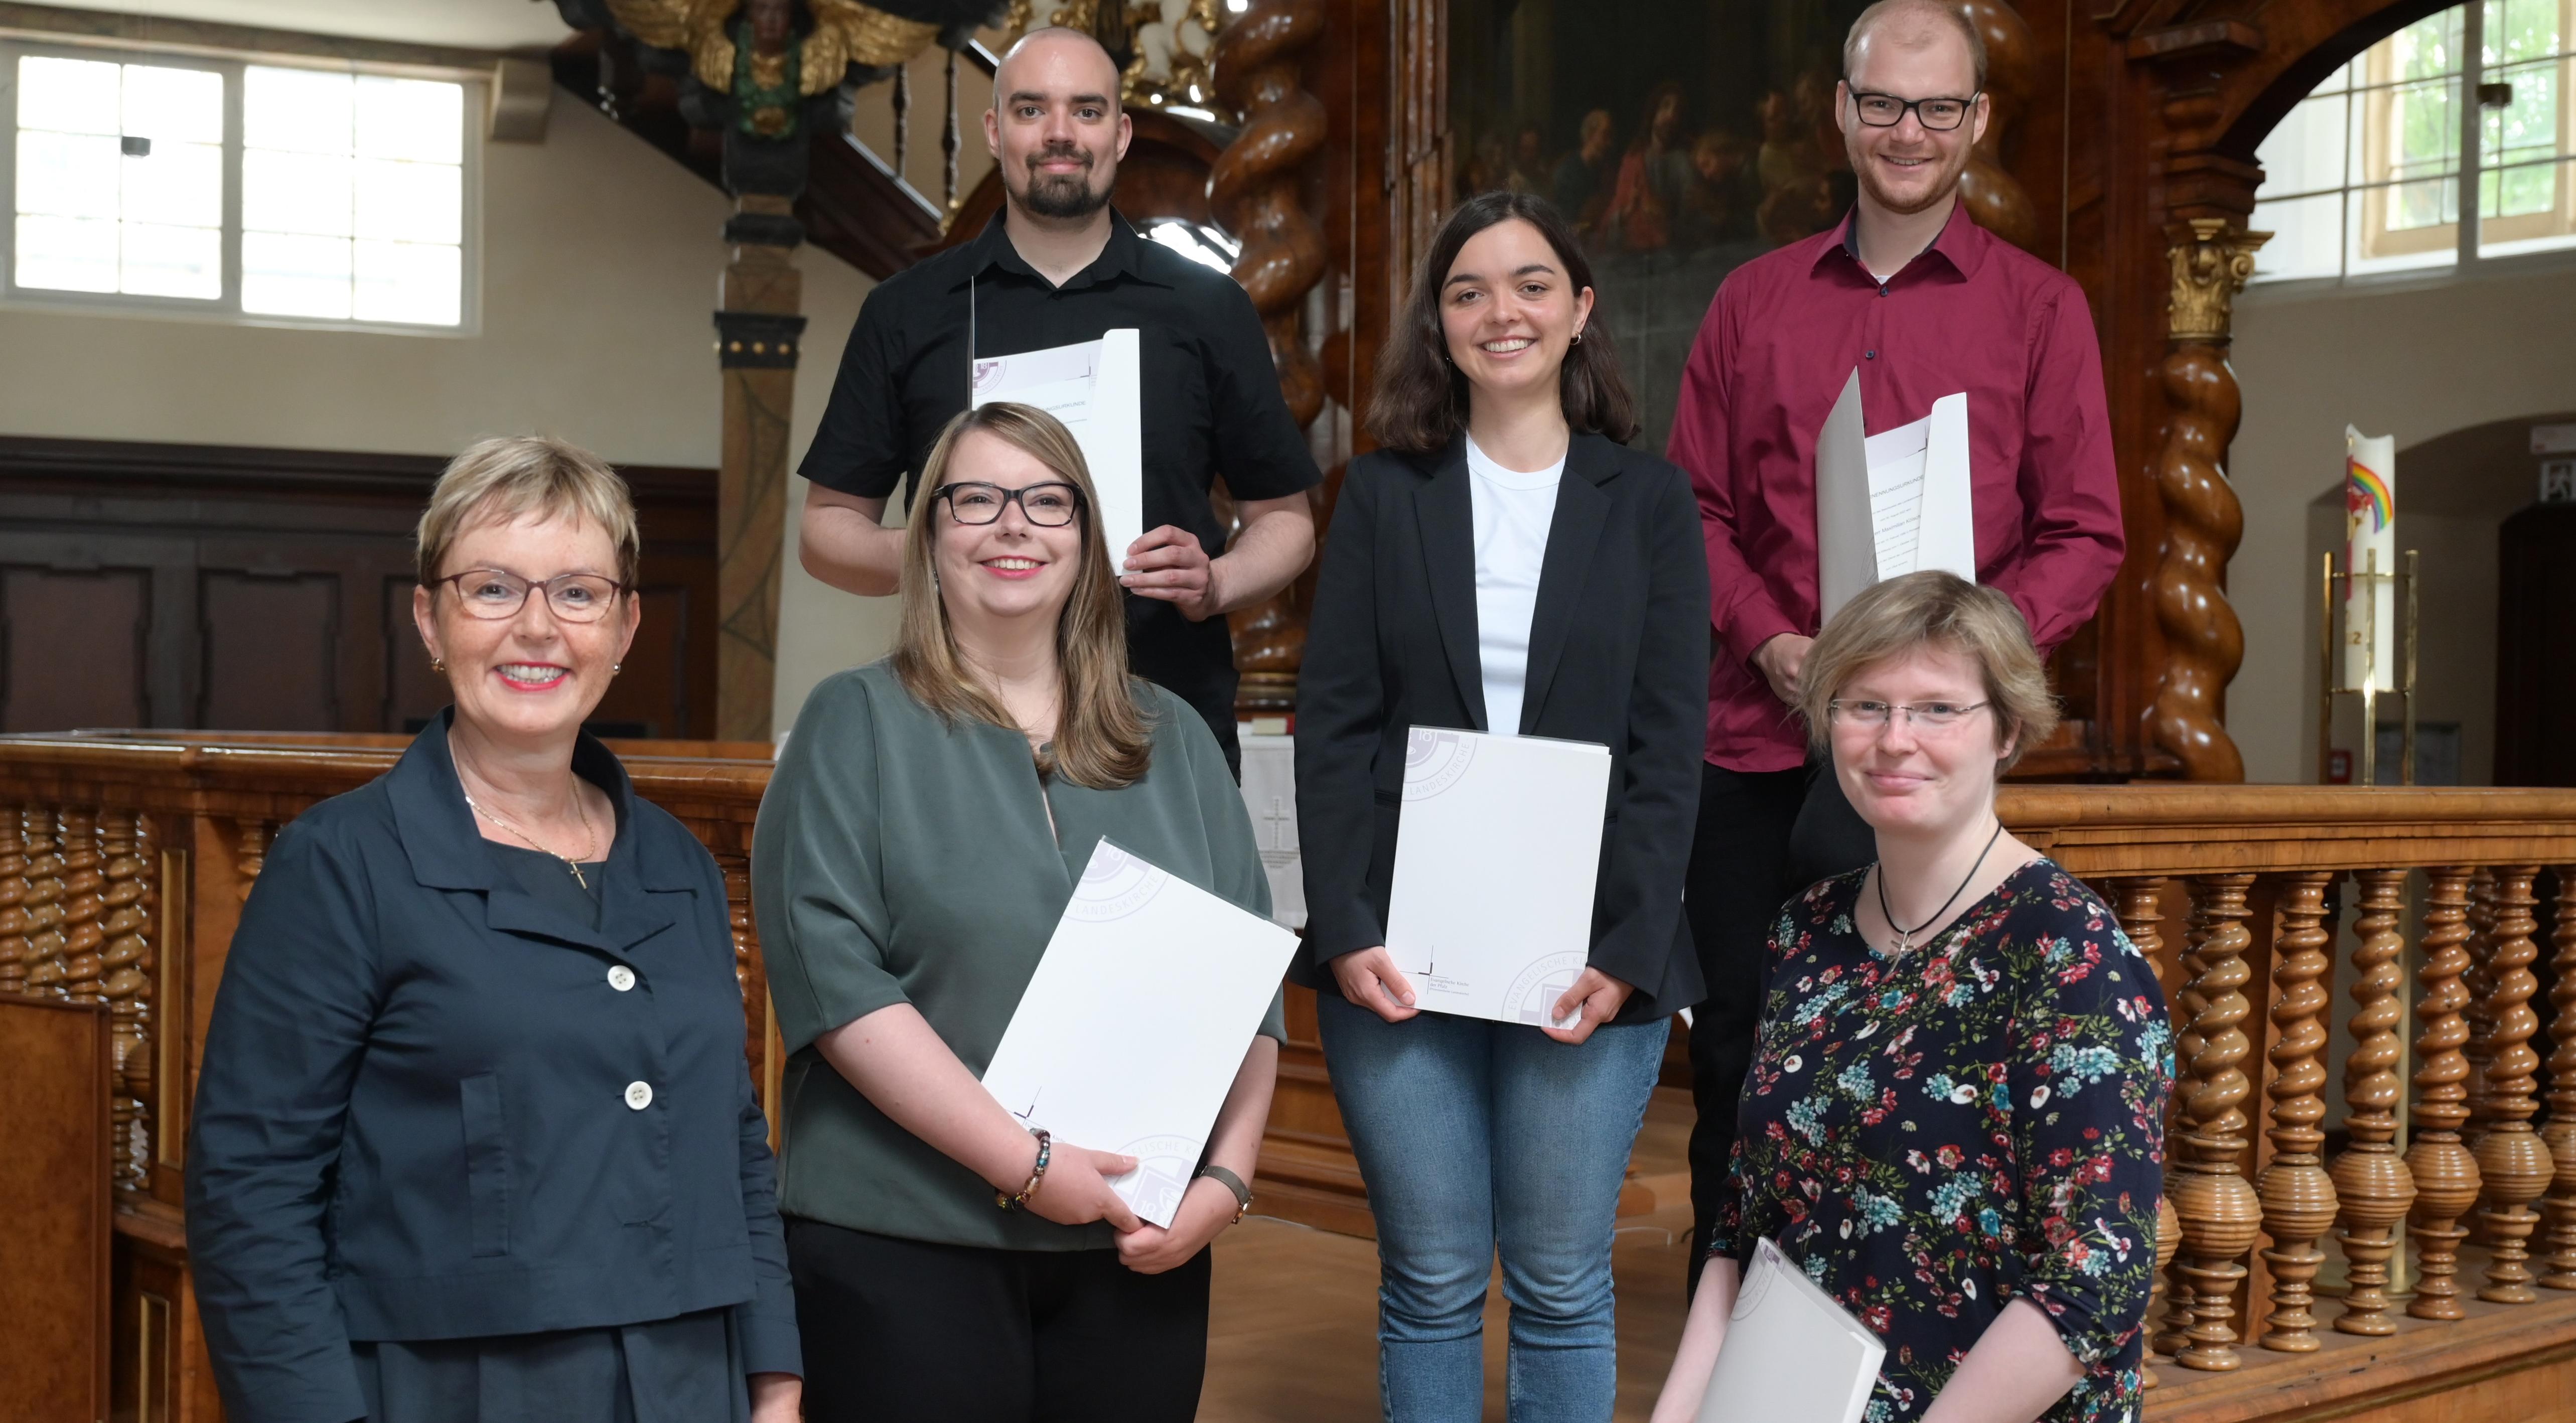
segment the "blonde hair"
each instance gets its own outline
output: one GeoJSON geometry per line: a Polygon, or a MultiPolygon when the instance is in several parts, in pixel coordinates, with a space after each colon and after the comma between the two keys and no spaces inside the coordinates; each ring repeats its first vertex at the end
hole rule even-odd
{"type": "Polygon", "coordinates": [[[968,433],[981,431],[1024,452],[1081,492],[1080,549],[1071,592],[1058,618],[1059,718],[1051,752],[1039,755],[1040,771],[1092,789],[1115,790],[1143,778],[1149,763],[1152,735],[1129,678],[1123,606],[1098,518],[1096,491],[1079,446],[1058,419],[1033,406],[997,401],[961,413],[947,425],[923,465],[920,491],[905,542],[901,585],[906,591],[892,666],[910,695],[951,724],[962,716],[1015,730],[1018,725],[961,660],[935,576],[935,547],[942,506],[936,494],[948,481],[957,446],[968,433]]]}
{"type": "Polygon", "coordinates": [[[490,438],[472,445],[451,461],[437,482],[416,529],[416,581],[434,591],[443,575],[442,563],[458,537],[468,529],[489,522],[514,522],[532,515],[544,518],[567,516],[603,529],[616,551],[616,577],[624,594],[632,596],[639,576],[640,536],[631,494],[625,482],[600,458],[566,442],[539,436],[490,438]]]}
{"type": "Polygon", "coordinates": [[[1845,685],[1869,667],[1926,647],[1958,652],[1977,663],[1994,720],[1999,751],[2009,739],[2012,752],[1999,758],[1998,772],[2008,769],[2031,745],[2050,736],[2060,715],[2041,660],[2019,610],[2006,595],[1940,570],[1926,570],[1881,581],[1853,598],[1822,629],[1801,667],[1799,710],[1807,720],[1811,744],[1821,751],[1828,746],[1830,705],[1845,685]]]}

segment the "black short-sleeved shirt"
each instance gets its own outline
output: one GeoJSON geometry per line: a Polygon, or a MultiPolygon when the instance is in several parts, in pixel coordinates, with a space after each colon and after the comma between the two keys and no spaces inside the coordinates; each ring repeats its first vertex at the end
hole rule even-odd
{"type": "MultiPolygon", "coordinates": [[[[944,425],[969,403],[970,303],[973,356],[1010,355],[1097,339],[1110,329],[1136,327],[1140,335],[1143,515],[1147,530],[1170,524],[1194,532],[1211,558],[1222,552],[1225,534],[1211,511],[1207,492],[1220,474],[1236,498],[1261,501],[1294,495],[1320,479],[1304,438],[1285,406],[1265,333],[1246,293],[1232,278],[1145,239],[1113,211],[1108,244],[1093,263],[1057,288],[1019,257],[998,214],[973,242],[926,259],[880,284],[868,297],[844,352],[834,389],[799,473],[820,485],[861,498],[888,498],[901,481],[909,507],[923,462],[944,425]]],[[[1232,703],[1237,682],[1224,618],[1192,623],[1171,603],[1127,596],[1127,622],[1133,671],[1177,693],[1203,715],[1232,762],[1237,754],[1232,703]]]]}

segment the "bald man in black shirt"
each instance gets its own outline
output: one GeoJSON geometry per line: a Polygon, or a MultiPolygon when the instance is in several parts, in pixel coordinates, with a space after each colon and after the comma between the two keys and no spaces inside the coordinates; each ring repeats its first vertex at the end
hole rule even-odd
{"type": "Polygon", "coordinates": [[[930,258],[884,282],[869,296],[845,350],[828,407],[800,471],[811,483],[802,526],[801,562],[815,577],[852,593],[878,597],[898,592],[902,537],[882,524],[887,499],[901,482],[909,505],[923,460],[946,422],[969,404],[969,355],[1009,355],[1097,339],[1108,329],[1140,330],[1144,534],[1122,553],[1132,669],[1179,694],[1200,712],[1239,768],[1233,705],[1236,678],[1224,613],[1255,604],[1283,589],[1312,559],[1316,531],[1307,492],[1319,480],[1313,458],[1280,393],[1266,335],[1245,291],[1228,276],[1144,239],[1106,201],[1133,129],[1118,105],[1119,71],[1092,37],[1061,27],[1032,32],[1003,58],[984,128],[1004,181],[1006,207],[973,242],[930,258]],[[1214,477],[1224,476],[1244,526],[1230,550],[1207,497],[1214,477]]]}

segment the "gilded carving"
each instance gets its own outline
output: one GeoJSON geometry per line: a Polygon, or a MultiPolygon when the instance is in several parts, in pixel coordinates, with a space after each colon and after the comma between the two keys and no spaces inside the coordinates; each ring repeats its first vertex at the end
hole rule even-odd
{"type": "Polygon", "coordinates": [[[2230,334],[2233,295],[2242,290],[2254,270],[2255,254],[2274,234],[2236,229],[2224,218],[2192,218],[2168,227],[2172,287],[2169,296],[2168,339],[2176,341],[2226,341],[2230,334]]]}
{"type": "Polygon", "coordinates": [[[812,96],[841,84],[851,63],[876,68],[900,65],[929,46],[939,35],[937,23],[903,18],[855,0],[802,0],[812,18],[811,33],[781,37],[770,41],[757,24],[767,8],[785,9],[785,0],[606,0],[608,11],[640,41],[653,47],[686,51],[698,81],[720,93],[733,94],[747,67],[752,85],[763,90],[792,90],[795,97],[812,96]]]}

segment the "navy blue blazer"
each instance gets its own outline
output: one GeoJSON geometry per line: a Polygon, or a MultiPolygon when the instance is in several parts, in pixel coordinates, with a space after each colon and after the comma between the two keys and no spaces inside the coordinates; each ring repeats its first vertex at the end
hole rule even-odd
{"type": "Polygon", "coordinates": [[[349,1341],[452,1339],[631,1324],[733,1306],[748,1371],[802,1372],[765,1120],[751,1088],[724,881],[711,856],[679,821],[636,796],[615,755],[585,735],[572,766],[615,801],[619,832],[605,868],[596,930],[517,888],[479,835],[454,771],[441,716],[379,780],[310,808],[275,839],[233,939],[207,1037],[190,1134],[186,1216],[198,1298],[227,1415],[241,1423],[345,1423],[364,1414],[349,1341]]]}

